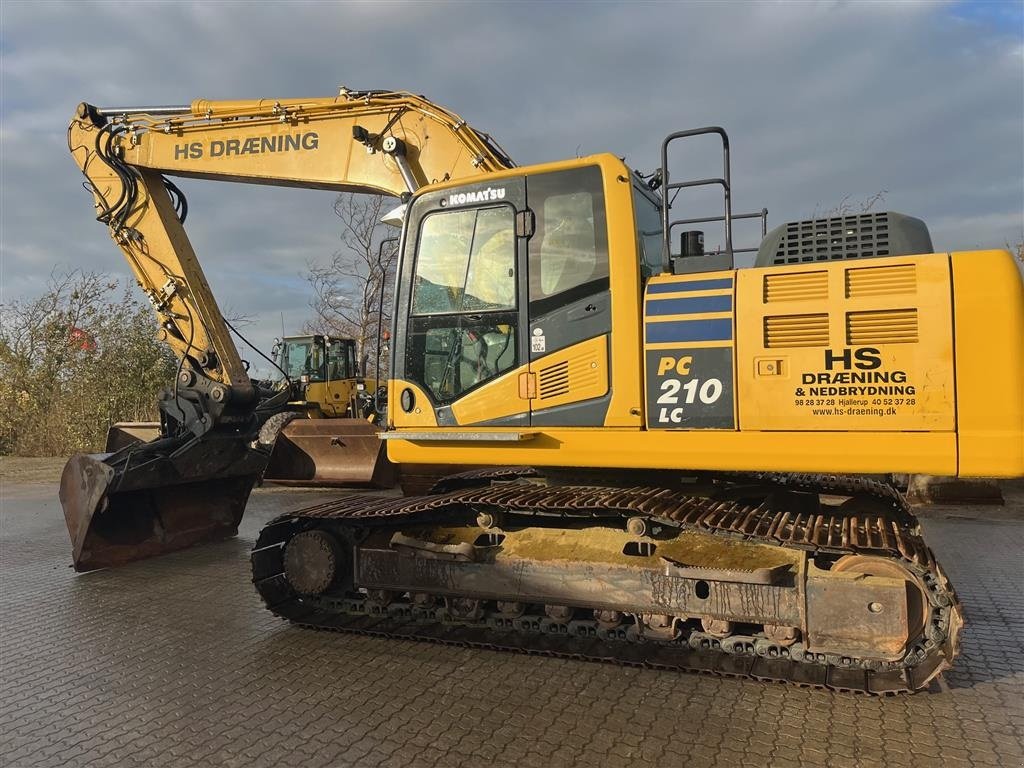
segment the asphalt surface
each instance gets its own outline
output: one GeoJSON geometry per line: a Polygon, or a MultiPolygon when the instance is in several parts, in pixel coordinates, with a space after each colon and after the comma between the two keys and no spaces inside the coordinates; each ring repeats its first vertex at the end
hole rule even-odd
{"type": "Polygon", "coordinates": [[[327,498],[324,492],[265,490],[254,495],[238,538],[110,571],[77,576],[69,567],[70,553],[55,485],[3,482],[0,514],[0,766],[519,766],[603,765],[726,766],[1024,766],[1024,522],[946,518],[925,520],[926,535],[954,582],[966,607],[968,623],[957,667],[924,693],[883,699],[748,681],[668,673],[395,640],[380,640],[293,628],[264,610],[249,581],[248,553],[261,524],[280,511],[327,498]]]}

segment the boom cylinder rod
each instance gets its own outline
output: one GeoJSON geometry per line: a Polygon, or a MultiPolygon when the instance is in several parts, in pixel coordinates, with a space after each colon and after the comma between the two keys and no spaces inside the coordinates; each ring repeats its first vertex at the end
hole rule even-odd
{"type": "Polygon", "coordinates": [[[392,156],[410,193],[415,193],[419,186],[416,180],[408,161],[404,154],[393,154],[392,156]]]}

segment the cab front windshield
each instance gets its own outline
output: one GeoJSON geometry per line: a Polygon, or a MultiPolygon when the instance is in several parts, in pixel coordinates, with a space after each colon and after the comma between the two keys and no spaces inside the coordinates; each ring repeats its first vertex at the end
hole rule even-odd
{"type": "Polygon", "coordinates": [[[516,244],[512,207],[505,205],[434,212],[425,217],[420,228],[406,365],[412,380],[424,385],[439,404],[451,402],[484,383],[515,367],[517,359],[515,340],[517,317],[516,244]]]}
{"type": "Polygon", "coordinates": [[[345,379],[353,376],[350,372],[354,367],[353,350],[341,341],[331,341],[326,346],[322,339],[285,340],[281,352],[281,367],[290,379],[297,380],[306,375],[310,382],[345,379]],[[325,346],[327,353],[325,357],[325,346]]]}

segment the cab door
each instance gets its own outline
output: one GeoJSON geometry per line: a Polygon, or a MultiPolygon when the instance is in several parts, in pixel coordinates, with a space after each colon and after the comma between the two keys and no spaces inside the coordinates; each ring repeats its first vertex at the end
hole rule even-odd
{"type": "Polygon", "coordinates": [[[325,345],[326,354],[325,361],[326,378],[325,383],[326,394],[321,407],[328,416],[341,417],[347,414],[354,394],[356,373],[355,356],[355,342],[351,340],[330,339],[325,345]]]}
{"type": "Polygon", "coordinates": [[[429,193],[415,200],[409,211],[396,306],[396,340],[392,417],[395,427],[492,425],[497,426],[520,426],[529,424],[530,400],[521,385],[528,368],[527,264],[530,215],[526,205],[524,180],[520,177],[429,193]]]}
{"type": "Polygon", "coordinates": [[[527,176],[527,201],[532,213],[535,228],[528,242],[529,322],[529,378],[531,385],[531,424],[547,426],[603,426],[610,402],[610,364],[611,298],[609,278],[609,240],[602,172],[600,165],[585,165],[527,176]]]}

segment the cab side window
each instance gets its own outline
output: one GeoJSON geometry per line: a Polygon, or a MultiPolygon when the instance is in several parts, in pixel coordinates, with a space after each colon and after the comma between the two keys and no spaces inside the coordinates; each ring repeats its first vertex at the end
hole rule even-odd
{"type": "Polygon", "coordinates": [[[642,192],[633,187],[633,198],[640,258],[641,274],[645,280],[649,276],[662,273],[662,224],[660,210],[657,205],[642,192]]]}
{"type": "Polygon", "coordinates": [[[527,198],[535,216],[536,228],[530,242],[529,271],[531,316],[543,314],[550,309],[607,289],[609,275],[606,213],[601,173],[597,165],[572,170],[530,176],[527,180],[527,198]]]}

